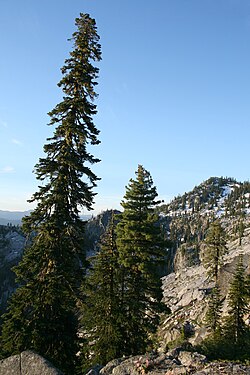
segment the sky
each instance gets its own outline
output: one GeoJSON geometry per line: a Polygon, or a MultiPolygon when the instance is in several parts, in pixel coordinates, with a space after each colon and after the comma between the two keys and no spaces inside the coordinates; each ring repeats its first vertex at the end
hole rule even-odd
{"type": "Polygon", "coordinates": [[[102,49],[102,61],[96,65],[100,69],[97,88],[98,98],[95,102],[98,112],[93,121],[99,130],[101,144],[91,149],[93,155],[102,161],[91,168],[101,179],[98,183],[93,214],[112,208],[119,208],[130,178],[134,178],[139,163],[150,172],[159,195],[166,203],[178,195],[191,190],[205,180],[213,176],[233,177],[242,182],[249,180],[250,104],[250,0],[242,0],[74,0],[70,1],[62,0],[0,0],[0,44],[1,48],[0,69],[0,210],[24,211],[35,207],[27,201],[37,189],[39,183],[33,173],[35,165],[43,154],[43,146],[53,133],[47,113],[61,101],[62,93],[57,84],[62,77],[60,70],[73,47],[69,39],[75,30],[75,19],[81,13],[88,13],[95,19],[102,49]]]}

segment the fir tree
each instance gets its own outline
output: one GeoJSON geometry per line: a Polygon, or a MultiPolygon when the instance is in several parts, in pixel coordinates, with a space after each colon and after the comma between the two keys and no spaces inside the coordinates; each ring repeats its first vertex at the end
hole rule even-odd
{"type": "Polygon", "coordinates": [[[209,273],[214,279],[216,285],[218,282],[219,269],[223,262],[224,255],[227,253],[226,238],[226,234],[219,220],[215,220],[210,226],[205,240],[206,248],[206,252],[204,256],[204,265],[208,270],[209,273]]]}
{"type": "Polygon", "coordinates": [[[88,14],[81,14],[76,20],[77,30],[72,37],[74,48],[62,69],[63,77],[58,85],[64,93],[63,99],[49,114],[51,119],[50,124],[56,126],[53,137],[48,139],[44,147],[45,157],[40,159],[35,168],[36,177],[43,183],[30,201],[38,203],[35,209],[24,221],[23,228],[29,239],[33,236],[31,243],[26,249],[22,260],[15,270],[20,286],[11,299],[4,321],[1,340],[4,354],[9,355],[28,349],[33,349],[50,360],[67,373],[73,374],[78,349],[76,305],[81,274],[81,268],[85,263],[85,255],[83,251],[83,223],[80,219],[79,214],[81,208],[91,209],[94,197],[93,189],[98,179],[89,166],[99,161],[87,152],[87,144],[99,144],[98,133],[92,118],[96,111],[96,106],[92,103],[96,96],[94,89],[99,69],[92,65],[92,61],[99,61],[101,57],[99,38],[97,34],[95,22],[88,14]]]}
{"type": "Polygon", "coordinates": [[[243,264],[243,259],[242,255],[240,255],[234,276],[232,281],[230,285],[228,296],[228,305],[229,307],[228,316],[225,321],[225,325],[224,329],[226,335],[232,343],[239,345],[244,345],[244,339],[246,336],[247,328],[246,324],[244,320],[244,316],[248,311],[248,282],[245,276],[245,270],[243,264]]]}
{"type": "Polygon", "coordinates": [[[161,282],[159,275],[159,264],[163,261],[165,253],[165,246],[158,221],[158,217],[154,213],[154,208],[159,202],[155,200],[158,195],[156,189],[153,185],[153,181],[149,172],[139,165],[136,174],[136,180],[131,179],[129,184],[126,188],[126,193],[121,204],[124,210],[121,215],[121,219],[117,226],[117,243],[119,255],[119,261],[123,269],[123,273],[121,301],[121,309],[123,317],[122,328],[122,334],[124,341],[124,354],[135,354],[144,352],[149,341],[149,337],[150,333],[154,332],[159,322],[159,313],[163,310],[164,306],[161,302],[162,295],[161,282]]]}
{"type": "Polygon", "coordinates": [[[212,290],[212,292],[209,299],[208,308],[206,316],[206,320],[211,329],[212,333],[213,337],[214,336],[221,333],[221,322],[222,306],[222,302],[220,294],[220,290],[217,284],[215,286],[212,290]]]}
{"type": "Polygon", "coordinates": [[[90,359],[86,361],[88,365],[99,363],[100,364],[106,364],[109,360],[122,356],[123,339],[120,328],[122,318],[120,308],[120,268],[118,262],[118,254],[116,244],[115,226],[113,213],[107,229],[101,239],[100,248],[96,256],[92,257],[92,265],[83,287],[84,301],[82,309],[82,326],[89,345],[88,351],[84,356],[90,359]]]}

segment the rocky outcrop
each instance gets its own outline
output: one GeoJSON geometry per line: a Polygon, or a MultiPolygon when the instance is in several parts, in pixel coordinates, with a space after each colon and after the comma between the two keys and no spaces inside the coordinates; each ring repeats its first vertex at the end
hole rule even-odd
{"type": "Polygon", "coordinates": [[[104,368],[99,371],[100,375],[132,375],[145,374],[145,373],[153,375],[182,374],[191,373],[187,371],[194,371],[202,369],[207,361],[206,362],[206,357],[200,354],[183,351],[176,349],[166,354],[156,355],[150,355],[136,356],[128,358],[123,359],[119,359],[109,362],[104,368]]]}
{"type": "Polygon", "coordinates": [[[236,374],[234,375],[246,374],[250,375],[250,366],[227,362],[229,363],[214,362],[208,363],[205,356],[198,353],[181,350],[181,348],[176,348],[165,354],[145,356],[145,355],[113,360],[99,371],[99,375],[142,375],[146,374],[153,375],[185,375],[189,374],[196,375],[208,375],[236,374]]]}
{"type": "Polygon", "coordinates": [[[215,374],[250,374],[250,367],[239,364],[215,362],[208,364],[205,357],[201,354],[184,351],[178,351],[178,349],[174,349],[173,351],[167,354],[156,357],[138,356],[125,359],[114,360],[107,364],[99,373],[102,375],[133,375],[144,374],[146,373],[152,375],[169,375],[192,374],[196,375],[215,374]]]}
{"type": "Polygon", "coordinates": [[[20,354],[12,356],[0,361],[0,375],[64,375],[61,371],[55,368],[50,362],[46,360],[42,357],[34,352],[30,351],[25,351],[20,354]]]}
{"type": "MultiPolygon", "coordinates": [[[[246,366],[238,363],[224,363],[216,362],[208,363],[205,356],[195,352],[186,351],[179,348],[175,348],[167,353],[158,355],[156,354],[137,356],[126,358],[114,359],[101,369],[97,365],[95,369],[90,370],[86,375],[142,375],[146,374],[153,375],[182,375],[180,374],[206,375],[211,374],[215,375],[228,374],[243,375],[245,374],[250,375],[250,366],[246,366]]],[[[0,375],[63,375],[63,373],[42,357],[34,352],[30,351],[25,351],[18,355],[15,355],[0,361],[0,375]]]]}

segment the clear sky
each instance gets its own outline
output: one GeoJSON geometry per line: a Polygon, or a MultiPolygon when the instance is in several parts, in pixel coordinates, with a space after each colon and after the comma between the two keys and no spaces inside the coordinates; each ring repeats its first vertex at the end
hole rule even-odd
{"type": "Polygon", "coordinates": [[[151,174],[161,199],[168,201],[175,196],[191,189],[211,176],[224,176],[233,177],[240,181],[249,180],[250,104],[250,0],[97,0],[0,0],[0,44],[1,48],[0,71],[0,210],[25,210],[33,207],[26,202],[37,189],[37,182],[32,171],[39,158],[43,155],[43,146],[47,137],[52,136],[53,128],[48,126],[49,118],[47,114],[61,99],[61,90],[56,86],[61,77],[61,69],[73,46],[68,40],[76,29],[74,23],[80,12],[87,13],[96,20],[102,48],[102,60],[98,65],[100,71],[99,84],[96,89],[99,95],[97,102],[98,114],[95,118],[95,123],[99,130],[101,143],[90,151],[103,161],[94,167],[94,172],[102,179],[98,184],[94,214],[108,208],[118,208],[130,178],[134,178],[138,164],[142,164],[151,174]]]}

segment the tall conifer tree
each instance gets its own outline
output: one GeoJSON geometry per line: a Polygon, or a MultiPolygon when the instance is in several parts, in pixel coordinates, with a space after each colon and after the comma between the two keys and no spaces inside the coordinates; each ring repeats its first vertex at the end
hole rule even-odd
{"type": "Polygon", "coordinates": [[[124,354],[135,354],[144,352],[149,342],[150,335],[156,328],[159,322],[159,313],[165,308],[161,301],[162,296],[161,283],[159,272],[159,266],[164,258],[166,245],[164,242],[160,227],[158,224],[158,217],[154,212],[155,206],[159,203],[156,199],[158,195],[151,176],[140,164],[136,173],[136,180],[131,179],[126,189],[126,193],[121,204],[124,210],[121,215],[121,219],[117,226],[117,243],[119,255],[119,262],[122,268],[123,278],[121,292],[121,309],[123,317],[122,328],[122,334],[124,341],[124,354]]]}
{"type": "Polygon", "coordinates": [[[48,139],[44,147],[45,157],[41,158],[35,168],[36,177],[43,183],[30,201],[38,203],[35,209],[24,221],[23,228],[31,242],[27,247],[22,260],[15,270],[20,286],[11,299],[4,321],[1,340],[4,353],[8,355],[27,349],[33,349],[48,358],[67,373],[73,374],[78,347],[76,311],[76,304],[81,274],[85,259],[83,251],[83,223],[80,219],[79,214],[81,208],[91,209],[94,197],[93,189],[98,179],[89,167],[100,160],[87,152],[87,144],[98,145],[98,132],[93,122],[93,117],[96,113],[96,106],[93,102],[96,96],[95,87],[99,69],[92,64],[101,59],[101,51],[95,21],[87,14],[80,14],[75,23],[77,28],[72,37],[74,48],[62,69],[63,77],[59,83],[64,95],[63,99],[49,114],[51,119],[50,124],[56,126],[53,137],[48,139]]]}

